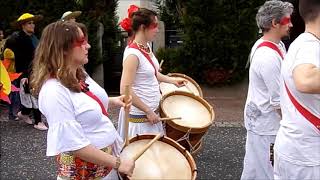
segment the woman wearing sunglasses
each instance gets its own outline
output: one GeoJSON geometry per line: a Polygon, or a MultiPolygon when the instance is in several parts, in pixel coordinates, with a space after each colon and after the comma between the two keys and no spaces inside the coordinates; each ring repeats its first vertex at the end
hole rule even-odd
{"type": "MultiPolygon", "coordinates": [[[[129,113],[129,129],[128,134],[130,138],[137,134],[160,133],[164,134],[162,124],[159,120],[158,109],[161,96],[159,86],[159,82],[165,82],[174,84],[177,86],[184,86],[185,80],[177,79],[161,74],[159,71],[159,64],[157,59],[153,53],[150,44],[155,38],[159,31],[157,14],[151,10],[143,8],[139,8],[133,5],[128,9],[128,18],[125,18],[120,24],[128,33],[130,37],[129,43],[124,52],[123,61],[123,68],[120,87],[121,94],[123,94],[125,85],[129,85],[131,88],[132,101],[133,105],[129,113]]],[[[122,108],[119,117],[119,130],[120,134],[124,139],[124,112],[122,108]]]]}
{"type": "Polygon", "coordinates": [[[133,160],[120,159],[118,156],[122,143],[121,139],[107,115],[108,104],[130,108],[131,103],[131,99],[126,107],[123,101],[123,96],[111,98],[109,98],[105,90],[98,85],[94,80],[90,78],[82,66],[88,62],[88,51],[90,47],[87,41],[87,32],[84,25],[73,22],[65,21],[58,21],[47,26],[44,30],[35,54],[32,70],[31,80],[32,92],[39,97],[39,110],[46,116],[49,126],[47,137],[47,156],[56,156],[58,167],[58,179],[118,179],[116,170],[129,176],[133,173],[134,164],[133,160]]]}

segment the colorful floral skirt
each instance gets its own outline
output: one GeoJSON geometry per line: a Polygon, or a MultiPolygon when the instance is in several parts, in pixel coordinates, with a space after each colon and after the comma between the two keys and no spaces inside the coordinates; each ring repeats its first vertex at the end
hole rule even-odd
{"type": "MultiPolygon", "coordinates": [[[[107,167],[94,164],[83,160],[68,153],[60,153],[56,158],[58,165],[58,177],[59,177],[63,179],[76,180],[93,180],[100,179],[108,175],[112,169],[112,167],[107,167]]],[[[111,146],[101,149],[108,154],[112,154],[112,150],[111,146]]]]}

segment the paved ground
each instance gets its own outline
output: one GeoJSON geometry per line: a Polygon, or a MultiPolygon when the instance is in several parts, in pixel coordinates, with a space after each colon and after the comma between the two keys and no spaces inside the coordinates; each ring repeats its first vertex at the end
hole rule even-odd
{"type": "MultiPolygon", "coordinates": [[[[198,170],[198,179],[239,179],[242,171],[242,163],[244,154],[245,134],[245,130],[242,126],[243,116],[242,110],[246,94],[247,81],[236,85],[225,87],[211,88],[203,87],[204,96],[207,101],[212,104],[216,113],[216,123],[210,129],[205,137],[203,148],[201,152],[195,158],[198,170]]],[[[0,154],[1,152],[0,177],[1,180],[14,180],[27,179],[38,180],[47,179],[45,180],[55,179],[55,169],[54,158],[45,157],[46,141],[46,132],[42,132],[35,129],[33,127],[22,122],[8,121],[7,116],[7,111],[5,107],[0,105],[0,122],[1,144],[0,154]]],[[[111,113],[112,120],[117,118],[117,110],[113,110],[111,113]]]]}

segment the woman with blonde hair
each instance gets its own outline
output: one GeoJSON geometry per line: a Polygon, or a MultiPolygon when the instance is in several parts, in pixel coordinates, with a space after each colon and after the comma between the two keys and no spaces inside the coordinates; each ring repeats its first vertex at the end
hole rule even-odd
{"type": "Polygon", "coordinates": [[[32,92],[39,97],[39,109],[44,114],[47,119],[49,127],[47,137],[47,156],[56,156],[58,165],[58,179],[117,179],[118,177],[115,170],[128,175],[132,174],[134,167],[134,161],[130,159],[121,159],[118,157],[121,143],[121,139],[107,115],[108,104],[129,108],[131,101],[127,107],[123,102],[123,96],[111,98],[108,97],[104,89],[99,86],[94,80],[90,78],[82,66],[88,62],[88,51],[90,47],[87,40],[87,33],[84,25],[73,22],[66,21],[66,22],[59,21],[49,24],[43,31],[41,39],[36,51],[32,71],[31,80],[32,92]]]}

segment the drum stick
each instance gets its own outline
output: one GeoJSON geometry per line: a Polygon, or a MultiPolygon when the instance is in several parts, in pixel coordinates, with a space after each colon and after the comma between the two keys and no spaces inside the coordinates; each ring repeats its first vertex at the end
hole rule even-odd
{"type": "Polygon", "coordinates": [[[163,121],[177,120],[181,120],[183,118],[179,117],[174,117],[172,118],[161,118],[158,120],[163,121]]]}
{"type": "Polygon", "coordinates": [[[159,134],[157,135],[146,145],[139,151],[141,152],[139,152],[133,156],[133,160],[136,161],[143,153],[149,149],[151,145],[157,141],[159,138],[160,140],[161,134],[159,134]]]}
{"type": "MultiPolygon", "coordinates": [[[[125,146],[129,145],[129,138],[128,133],[129,119],[128,121],[129,113],[129,109],[125,108],[124,111],[125,109],[125,130],[124,128],[125,134],[125,146]]],[[[125,94],[124,92],[125,98],[124,96],[125,105],[127,106],[129,98],[129,94],[130,88],[129,90],[129,85],[126,85],[125,88],[125,94]]]]}
{"type": "Polygon", "coordinates": [[[161,69],[163,62],[164,64],[164,60],[162,59],[159,66],[161,69]]]}

